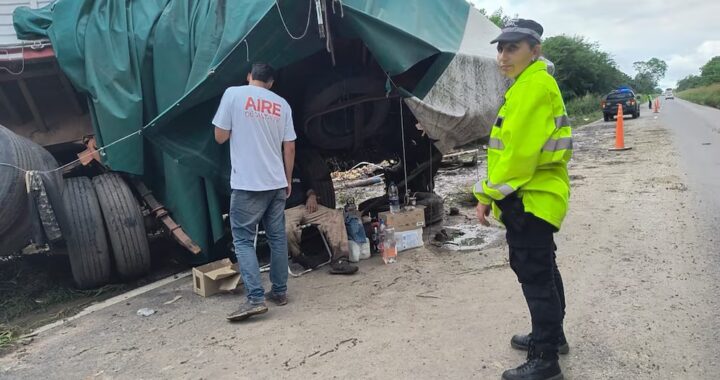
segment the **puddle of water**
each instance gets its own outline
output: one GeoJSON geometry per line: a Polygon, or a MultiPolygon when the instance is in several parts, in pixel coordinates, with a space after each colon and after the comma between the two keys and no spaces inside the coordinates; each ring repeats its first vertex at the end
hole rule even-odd
{"type": "Polygon", "coordinates": [[[442,244],[442,248],[454,251],[476,251],[481,250],[494,243],[504,238],[505,230],[494,227],[487,227],[477,224],[462,224],[449,227],[445,227],[447,234],[452,238],[442,244]]]}

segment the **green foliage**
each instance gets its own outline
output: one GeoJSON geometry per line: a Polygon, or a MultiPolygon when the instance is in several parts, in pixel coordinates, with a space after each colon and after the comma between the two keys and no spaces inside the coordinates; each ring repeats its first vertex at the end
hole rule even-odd
{"type": "Polygon", "coordinates": [[[637,72],[636,76],[631,83],[631,87],[637,92],[650,93],[654,91],[657,86],[659,81],[664,77],[667,71],[668,67],[667,63],[657,58],[652,58],[647,61],[638,61],[633,63],[633,66],[637,72]]]}
{"type": "Polygon", "coordinates": [[[680,91],[711,85],[715,83],[720,83],[720,56],[716,56],[709,60],[706,64],[701,67],[701,75],[689,75],[678,82],[677,90],[680,91]]]}
{"type": "Polygon", "coordinates": [[[15,338],[13,332],[8,330],[5,330],[0,324],[0,349],[4,348],[8,346],[13,342],[15,338]]]}
{"type": "Polygon", "coordinates": [[[677,88],[678,91],[682,91],[693,88],[700,87],[703,85],[703,78],[699,76],[695,75],[690,75],[678,81],[677,88]]]}
{"type": "Polygon", "coordinates": [[[667,71],[668,67],[667,63],[657,58],[652,58],[647,61],[638,61],[633,63],[633,67],[634,67],[638,74],[649,78],[655,82],[657,82],[662,79],[665,75],[667,71]]]}
{"type": "Polygon", "coordinates": [[[555,77],[565,99],[570,99],[583,96],[589,93],[606,93],[621,85],[630,83],[630,77],[620,71],[612,57],[607,53],[600,50],[597,44],[586,41],[583,37],[561,35],[548,38],[543,42],[544,55],[556,65],[555,77]]]}
{"type": "Polygon", "coordinates": [[[596,120],[603,116],[600,107],[601,95],[589,93],[580,97],[576,97],[566,102],[566,108],[568,115],[571,119],[571,124],[574,126],[579,126],[596,120]]]}
{"type": "Polygon", "coordinates": [[[646,93],[650,93],[654,92],[658,82],[654,80],[651,74],[647,73],[638,73],[634,79],[630,82],[633,89],[637,92],[646,93]]]}
{"type": "Polygon", "coordinates": [[[706,84],[720,83],[720,56],[716,56],[706,63],[701,69],[701,76],[706,84]]]}
{"type": "Polygon", "coordinates": [[[519,16],[517,14],[513,17],[506,15],[501,7],[492,13],[493,14],[488,15],[487,11],[483,8],[478,10],[497,26],[501,28],[510,20],[519,16]]]}
{"type": "Polygon", "coordinates": [[[676,94],[679,98],[696,103],[718,108],[720,108],[720,83],[716,83],[708,86],[695,88],[683,91],[676,94]]]}

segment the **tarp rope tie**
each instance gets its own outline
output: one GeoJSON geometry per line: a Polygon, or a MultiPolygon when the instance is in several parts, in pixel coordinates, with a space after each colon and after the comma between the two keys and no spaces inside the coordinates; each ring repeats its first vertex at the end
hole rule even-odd
{"type": "Polygon", "coordinates": [[[405,188],[405,201],[407,202],[408,197],[410,193],[408,181],[407,170],[406,147],[404,128],[403,98],[401,97],[399,98],[400,112],[400,117],[401,121],[400,125],[401,129],[402,146],[403,160],[404,180],[405,188]]]}
{"type": "MultiPolygon", "coordinates": [[[[24,51],[25,47],[23,44],[21,47],[21,67],[20,71],[16,72],[13,71],[9,68],[4,66],[0,66],[0,69],[6,71],[10,74],[14,76],[18,76],[24,73],[25,67],[25,62],[24,51]]],[[[5,49],[0,50],[1,53],[9,56],[10,55],[9,50],[5,49]]],[[[10,60],[7,61],[10,62],[10,60]]]]}
{"type": "Polygon", "coordinates": [[[339,5],[340,10],[340,14],[341,18],[344,18],[344,7],[343,0],[333,0],[332,2],[332,6],[333,14],[336,14],[335,4],[338,3],[339,5]]]}
{"type": "MultiPolygon", "coordinates": [[[[92,156],[96,152],[101,153],[108,148],[114,145],[124,141],[136,135],[141,136],[142,132],[146,127],[123,137],[109,144],[95,150],[82,155],[79,155],[77,159],[70,162],[55,169],[44,171],[34,171],[40,173],[51,173],[62,170],[79,162],[86,157],[92,156]]],[[[8,167],[13,168],[22,172],[27,173],[32,172],[32,170],[21,168],[17,166],[7,163],[0,162],[0,166],[8,167]]]]}
{"type": "Polygon", "coordinates": [[[279,5],[279,0],[275,0],[275,4],[277,8],[281,21],[288,35],[294,40],[299,40],[305,37],[309,29],[310,22],[312,13],[312,0],[309,1],[308,13],[307,20],[304,32],[298,37],[294,36],[288,27],[286,23],[279,5]]]}

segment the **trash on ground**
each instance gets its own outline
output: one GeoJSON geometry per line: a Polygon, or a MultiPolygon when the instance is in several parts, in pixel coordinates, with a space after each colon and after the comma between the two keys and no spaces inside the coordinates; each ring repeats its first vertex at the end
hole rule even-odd
{"type": "Polygon", "coordinates": [[[154,309],[146,308],[142,308],[137,311],[137,315],[145,317],[151,316],[151,315],[155,314],[156,311],[154,309]]]}
{"type": "Polygon", "coordinates": [[[458,168],[463,167],[475,167],[478,163],[478,155],[479,149],[475,149],[469,150],[444,155],[441,163],[441,167],[449,170],[458,168]]]}
{"type": "Polygon", "coordinates": [[[174,299],[168,301],[163,304],[165,305],[169,305],[177,301],[183,297],[180,295],[177,296],[173,298],[174,299]]]}
{"type": "Polygon", "coordinates": [[[501,240],[505,230],[493,227],[487,227],[477,224],[466,224],[445,228],[436,234],[433,244],[446,249],[456,251],[478,251],[499,240],[501,240]]]}

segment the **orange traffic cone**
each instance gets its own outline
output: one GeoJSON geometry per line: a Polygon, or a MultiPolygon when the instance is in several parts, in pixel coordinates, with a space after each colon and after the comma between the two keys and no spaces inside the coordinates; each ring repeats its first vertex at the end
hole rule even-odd
{"type": "Polygon", "coordinates": [[[629,147],[624,147],[624,124],[622,104],[618,104],[618,109],[616,127],[616,132],[615,147],[608,150],[613,151],[622,151],[632,149],[629,147]]]}
{"type": "Polygon", "coordinates": [[[654,108],[654,113],[659,113],[660,103],[659,98],[656,98],[654,108]]]}

